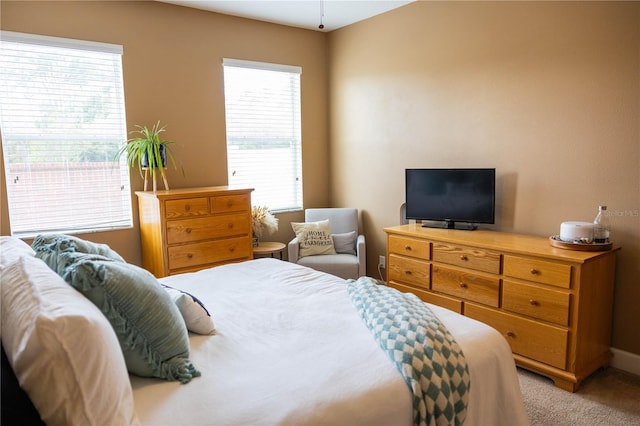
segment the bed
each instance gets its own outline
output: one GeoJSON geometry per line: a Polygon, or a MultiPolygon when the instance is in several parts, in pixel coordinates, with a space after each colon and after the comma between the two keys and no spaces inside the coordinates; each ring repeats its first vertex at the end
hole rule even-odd
{"type": "MultiPolygon", "coordinates": [[[[266,258],[167,277],[159,280],[161,284],[190,295],[212,316],[215,334],[188,333],[189,360],[198,373],[184,383],[125,373],[129,388],[123,385],[118,388],[112,401],[104,402],[105,388],[95,390],[96,394],[87,404],[110,404],[123,412],[126,423],[148,425],[274,425],[278,424],[367,425],[410,425],[414,423],[414,406],[411,389],[368,328],[352,302],[345,280],[292,263],[266,258]]],[[[464,353],[470,383],[464,421],[466,425],[527,424],[514,362],[509,347],[500,334],[488,326],[437,306],[428,305],[431,311],[448,330],[464,353]]],[[[12,250],[13,260],[4,259],[0,266],[5,273],[9,268],[25,270],[38,269],[40,260],[23,259],[31,255],[26,248],[23,256],[12,250]],[[16,257],[22,259],[19,267],[13,264],[16,257]]],[[[5,317],[11,297],[5,294],[10,273],[2,276],[3,304],[2,346],[16,346],[17,337],[6,336],[5,317]]],[[[125,363],[109,358],[109,371],[119,373],[125,363]]],[[[10,363],[15,367],[17,355],[7,352],[10,363]]],[[[71,402],[64,400],[57,402],[59,410],[71,402]]],[[[31,399],[40,397],[26,390],[31,399]]],[[[90,377],[97,381],[94,367],[90,377]]],[[[104,380],[116,381],[105,374],[104,380]]]]}

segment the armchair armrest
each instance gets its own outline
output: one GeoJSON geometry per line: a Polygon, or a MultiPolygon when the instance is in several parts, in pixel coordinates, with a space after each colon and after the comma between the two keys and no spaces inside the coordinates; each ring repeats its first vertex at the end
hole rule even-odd
{"type": "Polygon", "coordinates": [[[365,236],[361,234],[357,236],[356,245],[356,255],[358,259],[358,276],[366,276],[366,251],[365,236]]]}
{"type": "Polygon", "coordinates": [[[299,241],[297,237],[294,237],[288,244],[288,261],[293,263],[297,263],[299,256],[299,241]]]}

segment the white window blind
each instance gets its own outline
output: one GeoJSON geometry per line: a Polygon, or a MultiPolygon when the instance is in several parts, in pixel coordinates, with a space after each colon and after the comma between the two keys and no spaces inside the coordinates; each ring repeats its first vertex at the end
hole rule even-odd
{"type": "Polygon", "coordinates": [[[3,31],[0,35],[0,121],[11,229],[12,235],[29,236],[44,232],[86,232],[132,226],[129,171],[125,160],[114,160],[118,149],[127,140],[121,56],[122,46],[25,34],[3,31]]]}
{"type": "Polygon", "coordinates": [[[255,188],[251,204],[268,206],[271,211],[289,211],[302,209],[301,125],[300,90],[301,67],[228,59],[223,60],[226,119],[228,173],[229,185],[255,188]]]}

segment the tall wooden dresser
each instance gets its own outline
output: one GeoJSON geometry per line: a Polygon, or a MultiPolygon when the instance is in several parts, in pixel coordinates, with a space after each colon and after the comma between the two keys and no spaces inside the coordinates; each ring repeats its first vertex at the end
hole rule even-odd
{"type": "Polygon", "coordinates": [[[510,344],[517,365],[551,378],[558,387],[572,392],[577,390],[581,381],[601,366],[606,366],[611,358],[610,345],[614,281],[616,247],[608,251],[576,251],[552,247],[548,238],[481,230],[471,231],[423,228],[419,223],[385,228],[387,235],[387,277],[389,285],[402,291],[414,293],[426,302],[442,306],[485,323],[497,329],[510,344]]]}
{"type": "Polygon", "coordinates": [[[251,189],[233,189],[223,186],[165,190],[153,192],[136,192],[138,200],[141,235],[143,267],[158,277],[197,270],[226,263],[248,260],[253,258],[251,216],[251,189]]]}

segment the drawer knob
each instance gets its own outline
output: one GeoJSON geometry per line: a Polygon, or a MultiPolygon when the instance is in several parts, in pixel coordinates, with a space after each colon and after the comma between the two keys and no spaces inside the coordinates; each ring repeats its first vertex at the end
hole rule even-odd
{"type": "Polygon", "coordinates": [[[533,306],[539,306],[539,302],[535,300],[529,300],[529,303],[533,306]]]}
{"type": "Polygon", "coordinates": [[[464,261],[468,261],[468,257],[465,255],[460,255],[460,260],[464,261]]]}
{"type": "Polygon", "coordinates": [[[228,225],[228,229],[233,229],[234,225],[233,223],[229,223],[228,225]]]}
{"type": "Polygon", "coordinates": [[[516,336],[514,332],[510,331],[509,330],[506,334],[507,336],[511,338],[515,338],[516,336]]]}
{"type": "Polygon", "coordinates": [[[191,206],[187,204],[186,206],[185,204],[185,211],[187,211],[187,212],[191,210],[191,206]]]}
{"type": "Polygon", "coordinates": [[[191,253],[189,253],[188,252],[187,257],[191,259],[192,257],[193,259],[193,254],[191,253]]]}
{"type": "Polygon", "coordinates": [[[540,272],[537,270],[533,268],[530,271],[531,274],[534,275],[539,275],[540,272]]]}
{"type": "Polygon", "coordinates": [[[406,270],[404,271],[406,275],[412,275],[412,271],[410,270],[406,270]]]}
{"type": "Polygon", "coordinates": [[[460,282],[459,285],[461,288],[467,288],[467,284],[463,282],[460,282]]]}
{"type": "Polygon", "coordinates": [[[410,251],[412,250],[411,246],[407,245],[405,246],[405,250],[410,251]]]}
{"type": "Polygon", "coordinates": [[[188,235],[189,234],[192,232],[192,229],[190,228],[186,228],[185,231],[188,235]]]}

